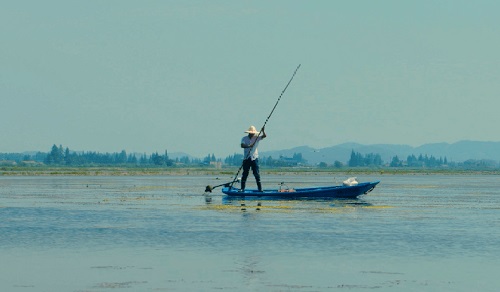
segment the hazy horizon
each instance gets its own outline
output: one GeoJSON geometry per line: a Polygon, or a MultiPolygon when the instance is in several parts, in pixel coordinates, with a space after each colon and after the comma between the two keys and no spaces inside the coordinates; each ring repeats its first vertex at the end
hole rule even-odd
{"type": "Polygon", "coordinates": [[[430,143],[453,143],[464,140],[481,141],[500,141],[500,135],[493,128],[499,124],[500,62],[497,56],[500,49],[500,20],[496,15],[500,5],[498,1],[316,1],[312,2],[290,1],[156,1],[148,2],[124,1],[75,1],[42,1],[4,2],[0,11],[0,100],[3,104],[0,108],[0,152],[49,151],[53,143],[78,151],[151,153],[156,151],[185,152],[199,158],[212,153],[219,157],[241,152],[239,144],[244,131],[251,125],[261,127],[297,65],[302,65],[266,126],[268,137],[258,146],[261,152],[307,145],[318,149],[349,142],[364,144],[402,144],[414,147],[430,143]]]}
{"type": "MultiPolygon", "coordinates": [[[[389,144],[385,143],[375,144],[364,144],[353,142],[347,142],[319,148],[312,147],[309,145],[302,145],[294,146],[289,148],[273,149],[261,151],[261,154],[265,157],[275,152],[283,152],[282,154],[288,157],[292,155],[290,151],[298,151],[297,148],[310,148],[317,152],[316,155],[320,152],[341,146],[352,144],[353,146],[352,150],[356,149],[358,153],[359,148],[367,148],[385,146],[401,148],[409,147],[416,151],[422,147],[430,147],[444,144],[448,146],[459,146],[456,144],[471,143],[475,144],[468,152],[473,152],[477,151],[478,144],[491,143],[500,143],[500,141],[482,141],[462,140],[452,143],[442,142],[432,143],[428,143],[416,146],[405,144],[389,144]]],[[[150,155],[156,152],[163,155],[167,150],[169,157],[180,158],[184,156],[188,156],[194,158],[202,159],[215,153],[208,153],[198,156],[181,149],[177,151],[170,151],[166,149],[159,151],[147,151],[143,152],[131,151],[124,149],[108,151],[99,151],[84,149],[74,149],[64,145],[60,145],[52,144],[58,146],[56,147],[62,146],[64,150],[67,148],[72,152],[80,153],[85,152],[97,152],[102,154],[109,153],[111,154],[126,151],[127,155],[133,154],[138,155],[150,155]]],[[[0,154],[14,154],[35,153],[39,152],[44,153],[50,153],[52,145],[49,150],[33,150],[25,151],[3,152],[0,151],[0,154]]],[[[238,151],[231,153],[227,153],[216,156],[219,159],[223,159],[236,154],[242,154],[238,151]]],[[[468,156],[464,153],[461,153],[466,155],[461,159],[490,159],[487,157],[481,157],[473,155],[468,156]]],[[[407,154],[422,155],[435,155],[430,152],[413,152],[407,154]]],[[[369,150],[367,153],[366,149],[361,154],[366,154],[370,153],[379,154],[376,150],[369,150]]],[[[384,157],[385,160],[392,158],[392,157],[384,157]]],[[[301,154],[308,155],[307,153],[297,152],[301,154]]],[[[385,152],[383,149],[377,149],[380,151],[385,152]]],[[[397,153],[393,153],[390,155],[397,155],[397,153]]]]}

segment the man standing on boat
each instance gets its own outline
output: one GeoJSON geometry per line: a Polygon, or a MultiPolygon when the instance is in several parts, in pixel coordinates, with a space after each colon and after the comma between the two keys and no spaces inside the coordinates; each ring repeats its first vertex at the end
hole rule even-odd
{"type": "Polygon", "coordinates": [[[246,184],[247,176],[248,178],[250,167],[256,180],[258,191],[262,191],[259,169],[258,160],[258,151],[257,149],[259,141],[267,137],[263,126],[262,130],[262,135],[259,135],[259,133],[254,126],[250,126],[248,130],[244,132],[249,134],[243,137],[241,141],[241,146],[244,150],[243,170],[241,182],[241,190],[244,191],[246,184]]]}

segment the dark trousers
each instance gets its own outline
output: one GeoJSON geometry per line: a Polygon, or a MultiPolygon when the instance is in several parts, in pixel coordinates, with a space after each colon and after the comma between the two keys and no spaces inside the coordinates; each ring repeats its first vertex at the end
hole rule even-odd
{"type": "Polygon", "coordinates": [[[247,177],[248,177],[250,168],[251,168],[254,176],[255,177],[259,192],[260,191],[262,191],[260,176],[259,170],[258,159],[253,160],[249,158],[243,161],[243,170],[241,182],[241,189],[243,190],[245,189],[247,177]]]}

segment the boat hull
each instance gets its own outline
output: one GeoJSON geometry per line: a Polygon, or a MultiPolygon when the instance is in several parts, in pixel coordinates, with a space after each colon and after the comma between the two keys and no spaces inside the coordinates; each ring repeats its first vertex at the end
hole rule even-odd
{"type": "Polygon", "coordinates": [[[276,189],[272,190],[265,190],[261,192],[254,190],[246,190],[242,191],[237,188],[227,186],[222,188],[222,192],[228,196],[237,197],[265,197],[288,198],[344,198],[348,199],[357,198],[358,196],[366,194],[372,191],[379,182],[380,181],[368,182],[358,183],[357,185],[347,186],[342,185],[338,186],[317,187],[280,190],[276,189]]]}

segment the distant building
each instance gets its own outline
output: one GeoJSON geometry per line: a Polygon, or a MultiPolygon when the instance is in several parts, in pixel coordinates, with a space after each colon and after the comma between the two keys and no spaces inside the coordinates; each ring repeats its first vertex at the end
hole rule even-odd
{"type": "Polygon", "coordinates": [[[44,163],[31,160],[27,160],[29,161],[22,161],[20,164],[20,165],[25,166],[37,166],[44,165],[42,164],[44,163]]]}
{"type": "Polygon", "coordinates": [[[215,167],[217,169],[221,169],[222,167],[222,162],[220,161],[212,161],[211,160],[210,165],[215,167]]]}

